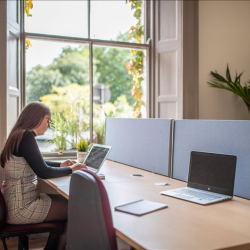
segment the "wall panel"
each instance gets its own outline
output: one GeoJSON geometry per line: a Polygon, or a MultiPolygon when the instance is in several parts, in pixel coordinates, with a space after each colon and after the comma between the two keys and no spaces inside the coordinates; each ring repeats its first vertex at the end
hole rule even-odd
{"type": "Polygon", "coordinates": [[[171,137],[171,119],[137,119],[115,118],[107,118],[106,121],[105,144],[112,146],[112,149],[108,156],[108,159],[132,166],[150,171],[164,175],[169,175],[168,169],[170,157],[169,148],[171,137]]]}
{"type": "Polygon", "coordinates": [[[235,195],[250,199],[250,163],[250,152],[249,148],[250,134],[250,121],[243,121],[201,120],[176,120],[174,123],[174,134],[173,163],[173,177],[184,181],[188,181],[188,176],[190,156],[191,151],[196,151],[216,153],[235,155],[237,156],[237,162],[235,184],[235,195]]]}

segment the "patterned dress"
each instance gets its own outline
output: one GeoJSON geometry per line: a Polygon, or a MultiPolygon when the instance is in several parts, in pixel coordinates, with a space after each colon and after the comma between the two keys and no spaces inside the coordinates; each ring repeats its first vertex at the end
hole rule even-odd
{"type": "Polygon", "coordinates": [[[47,215],[49,211],[51,204],[51,199],[47,194],[39,193],[37,176],[23,157],[14,156],[5,164],[4,171],[5,180],[3,183],[2,190],[6,202],[8,214],[7,219],[7,224],[27,224],[43,222],[47,215]]]}

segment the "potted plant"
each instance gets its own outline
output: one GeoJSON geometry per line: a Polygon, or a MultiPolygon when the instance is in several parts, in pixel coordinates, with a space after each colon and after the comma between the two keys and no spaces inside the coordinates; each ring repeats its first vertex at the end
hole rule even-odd
{"type": "Polygon", "coordinates": [[[77,161],[80,163],[82,163],[86,157],[88,148],[88,141],[84,139],[80,139],[80,140],[77,144],[77,161]]]}

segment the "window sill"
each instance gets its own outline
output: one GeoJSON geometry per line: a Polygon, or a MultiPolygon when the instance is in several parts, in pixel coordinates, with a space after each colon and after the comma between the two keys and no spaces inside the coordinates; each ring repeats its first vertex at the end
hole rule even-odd
{"type": "Polygon", "coordinates": [[[77,155],[77,152],[75,151],[63,151],[63,153],[64,154],[60,155],[56,152],[50,153],[42,153],[42,155],[45,161],[46,160],[56,160],[60,161],[66,159],[76,159],[77,155]]]}

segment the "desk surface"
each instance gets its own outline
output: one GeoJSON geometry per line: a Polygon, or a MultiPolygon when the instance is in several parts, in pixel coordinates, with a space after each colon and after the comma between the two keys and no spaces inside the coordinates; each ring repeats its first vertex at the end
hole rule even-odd
{"type": "MultiPolygon", "coordinates": [[[[250,249],[250,200],[235,197],[230,201],[226,201],[210,205],[204,206],[170,197],[162,195],[158,192],[183,186],[187,183],[131,167],[110,161],[106,161],[101,171],[107,177],[103,182],[109,197],[111,208],[115,206],[141,199],[145,199],[168,204],[168,208],[141,216],[132,215],[112,210],[114,224],[117,236],[121,238],[132,246],[138,249],[221,249],[225,248],[236,249],[250,249]],[[168,182],[171,186],[156,186],[155,182],[168,182]],[[143,174],[145,177],[131,177],[131,174],[143,174]]],[[[47,180],[46,182],[57,190],[61,194],[68,199],[70,176],[47,180]]]]}

